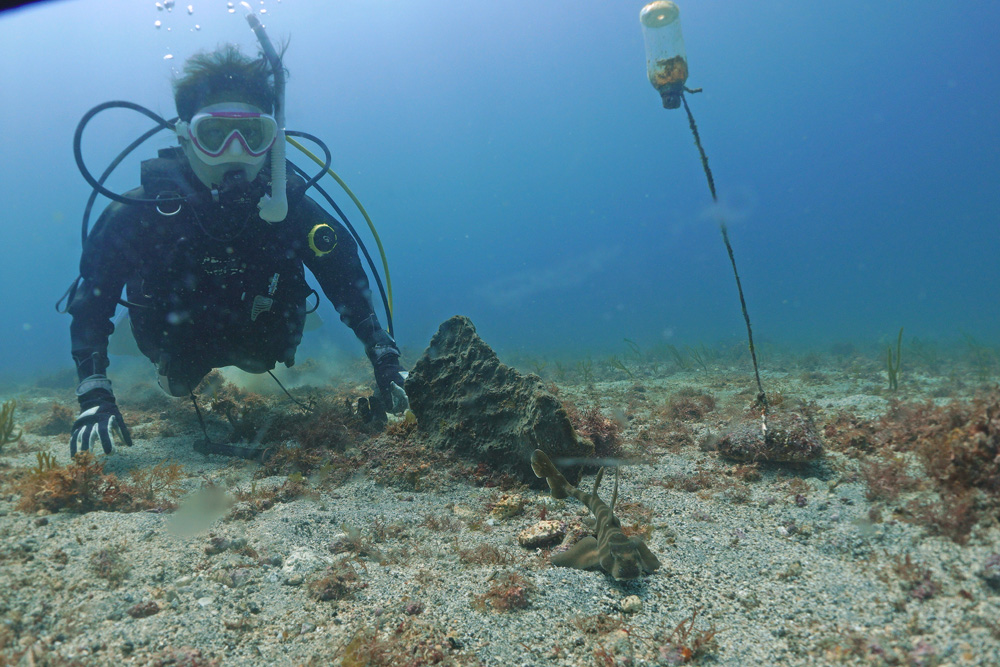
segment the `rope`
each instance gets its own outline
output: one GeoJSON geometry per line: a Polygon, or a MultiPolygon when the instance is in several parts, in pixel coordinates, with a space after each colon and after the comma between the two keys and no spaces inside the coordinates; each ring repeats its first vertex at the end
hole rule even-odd
{"type": "MultiPolygon", "coordinates": [[[[768,401],[762,385],[753,341],[751,324],[739,275],[737,269],[733,250],[729,239],[727,226],[720,213],[719,218],[720,228],[733,270],[738,290],[743,315],[746,325],[749,347],[754,369],[755,377],[759,392],[756,398],[757,402],[762,406],[762,422],[765,435],[768,427],[766,419],[769,407],[768,401]]],[[[716,188],[706,153],[702,145],[696,123],[685,96],[682,92],[681,99],[687,115],[696,146],[697,146],[712,198],[714,203],[718,203],[716,188]]],[[[688,92],[700,92],[692,90],[688,92]]]]}

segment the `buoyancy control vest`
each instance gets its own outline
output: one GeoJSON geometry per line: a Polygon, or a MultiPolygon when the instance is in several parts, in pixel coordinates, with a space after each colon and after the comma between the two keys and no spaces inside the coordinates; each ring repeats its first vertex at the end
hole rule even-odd
{"type": "Polygon", "coordinates": [[[139,347],[168,351],[172,356],[196,350],[212,365],[223,365],[233,350],[291,365],[304,328],[307,296],[312,292],[305,280],[302,259],[296,250],[295,235],[300,234],[293,218],[276,225],[262,221],[257,214],[256,204],[266,187],[268,174],[263,171],[253,183],[236,184],[229,192],[210,192],[195,179],[180,148],[161,150],[157,158],[142,162],[141,181],[146,198],[172,197],[165,205],[145,205],[141,210],[139,242],[144,260],[127,286],[128,301],[138,307],[129,311],[139,347]],[[177,194],[187,198],[178,202],[177,194]]]}

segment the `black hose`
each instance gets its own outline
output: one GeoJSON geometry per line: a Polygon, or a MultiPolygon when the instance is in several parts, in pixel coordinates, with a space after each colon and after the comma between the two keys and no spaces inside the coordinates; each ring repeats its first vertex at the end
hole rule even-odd
{"type": "MultiPolygon", "coordinates": [[[[98,181],[102,186],[109,176],[117,167],[132,151],[151,137],[163,129],[162,126],[153,128],[142,135],[134,141],[113,160],[102,174],[98,181]]],[[[97,189],[93,189],[86,205],[83,219],[82,230],[82,241],[84,245],[89,234],[89,220],[92,209],[97,197],[100,193],[97,189]]],[[[159,201],[167,201],[166,197],[159,201]]]]}
{"type": "MultiPolygon", "coordinates": [[[[130,153],[151,137],[164,129],[172,129],[177,117],[167,121],[151,111],[135,103],[120,101],[111,101],[96,106],[86,113],[78,125],[74,137],[74,155],[78,168],[85,179],[93,188],[86,204],[82,219],[81,234],[81,245],[85,246],[89,231],[89,219],[98,194],[102,194],[122,203],[143,203],[139,200],[118,195],[103,187],[104,183],[110,175],[130,153]],[[83,162],[81,144],[83,131],[86,125],[96,114],[110,108],[126,108],[139,111],[157,122],[157,126],[144,133],[125,148],[109,165],[96,182],[83,162]]],[[[55,305],[56,312],[65,313],[82,277],[78,276],[55,305]],[[62,302],[66,301],[66,309],[59,307],[62,302]]],[[[167,197],[158,201],[170,201],[167,197]]]]}
{"type": "MultiPolygon", "coordinates": [[[[340,217],[339,221],[347,228],[364,255],[378,288],[386,315],[388,333],[394,338],[392,315],[388,305],[388,301],[385,289],[371,256],[355,229],[341,209],[327,192],[317,184],[313,186],[324,198],[340,217]]],[[[294,172],[304,178],[306,174],[302,169],[290,161],[288,161],[294,172]]]]}
{"type": "Polygon", "coordinates": [[[314,176],[305,183],[305,191],[316,185],[321,178],[330,170],[332,163],[332,154],[326,144],[317,137],[311,134],[302,131],[286,130],[284,135],[304,138],[314,143],[322,148],[325,156],[325,161],[321,170],[314,176]]]}
{"type": "Polygon", "coordinates": [[[127,204],[160,204],[173,201],[184,201],[185,197],[181,196],[152,199],[129,197],[113,192],[103,186],[103,177],[99,182],[87,169],[83,159],[81,145],[83,132],[87,124],[96,114],[110,108],[125,108],[140,112],[159,124],[153,133],[144,135],[141,141],[135,142],[120,155],[112,165],[116,166],[140,143],[157,132],[164,129],[173,129],[173,123],[177,120],[167,121],[154,112],[140,105],[125,101],[110,101],[98,105],[87,112],[81,119],[75,131],[73,145],[74,155],[78,168],[86,181],[93,187],[95,191],[116,202],[127,204]]]}

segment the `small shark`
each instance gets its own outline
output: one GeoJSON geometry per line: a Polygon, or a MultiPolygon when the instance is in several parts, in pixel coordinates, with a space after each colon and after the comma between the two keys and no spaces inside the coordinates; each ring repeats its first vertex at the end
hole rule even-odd
{"type": "Polygon", "coordinates": [[[553,498],[560,499],[571,495],[586,505],[595,516],[597,537],[586,536],[567,551],[551,556],[553,566],[581,569],[593,569],[599,566],[617,580],[628,580],[637,578],[646,573],[653,573],[662,564],[639,537],[627,538],[622,531],[620,521],[612,514],[618,491],[618,477],[617,473],[610,507],[597,496],[597,490],[605,472],[602,466],[595,480],[593,492],[588,494],[571,485],[543,451],[536,449],[531,458],[532,468],[537,477],[546,479],[553,498]]]}

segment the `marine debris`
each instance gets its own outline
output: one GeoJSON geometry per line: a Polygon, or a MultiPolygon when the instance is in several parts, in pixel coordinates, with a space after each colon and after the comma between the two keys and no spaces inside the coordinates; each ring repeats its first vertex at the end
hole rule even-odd
{"type": "Polygon", "coordinates": [[[753,366],[758,391],[755,403],[761,409],[762,432],[760,436],[762,441],[766,440],[770,405],[762,384],[749,314],[726,222],[722,212],[718,207],[719,202],[713,174],[694,117],[684,93],[701,93],[701,88],[693,89],[686,86],[688,71],[681,33],[678,8],[671,2],[651,2],[643,8],[640,14],[647,54],[647,72],[651,83],[661,95],[665,109],[674,109],[683,105],[692,135],[699,154],[721,232],[733,272],[746,327],[748,347],[753,366]]]}
{"type": "Polygon", "coordinates": [[[617,473],[610,507],[596,495],[605,469],[601,468],[596,477],[593,492],[588,494],[571,485],[543,451],[535,449],[531,461],[532,469],[539,478],[544,478],[550,487],[552,497],[558,499],[573,496],[589,508],[595,517],[597,536],[586,536],[567,551],[552,556],[551,562],[554,566],[581,569],[592,569],[599,566],[617,580],[629,580],[657,570],[662,564],[639,537],[627,538],[622,531],[620,522],[613,512],[618,490],[618,477],[617,473]]]}
{"type": "MultiPolygon", "coordinates": [[[[515,369],[500,362],[496,354],[478,335],[472,322],[464,316],[454,316],[442,324],[422,356],[414,365],[406,382],[406,390],[420,430],[435,448],[448,449],[513,475],[525,483],[539,486],[540,482],[533,475],[530,462],[533,451],[544,442],[546,450],[556,457],[581,460],[593,457],[595,445],[575,431],[566,410],[557,398],[546,390],[540,378],[533,375],[523,375],[515,369]]],[[[579,468],[569,470],[570,479],[579,479],[579,468]]]]}

